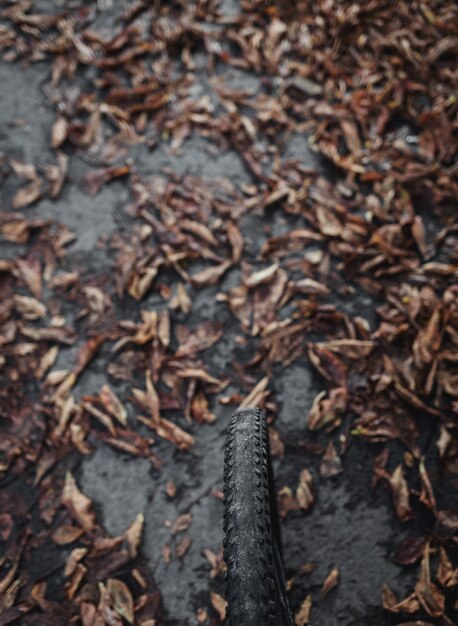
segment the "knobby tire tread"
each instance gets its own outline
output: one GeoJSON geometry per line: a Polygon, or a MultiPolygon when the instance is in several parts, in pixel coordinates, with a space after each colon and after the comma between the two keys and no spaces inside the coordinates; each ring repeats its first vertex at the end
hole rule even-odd
{"type": "Polygon", "coordinates": [[[275,580],[273,549],[272,522],[269,491],[267,427],[263,411],[253,408],[244,408],[236,411],[232,417],[227,433],[224,463],[224,556],[227,567],[226,578],[228,606],[226,626],[271,626],[279,624],[278,601],[275,580]]]}

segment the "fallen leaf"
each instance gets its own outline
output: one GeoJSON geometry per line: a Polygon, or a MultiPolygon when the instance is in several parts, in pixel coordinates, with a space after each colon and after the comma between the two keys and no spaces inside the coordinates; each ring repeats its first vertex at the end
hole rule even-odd
{"type": "Polygon", "coordinates": [[[415,588],[416,595],[420,603],[426,612],[432,617],[439,617],[443,615],[445,607],[445,596],[431,580],[430,567],[430,560],[429,555],[430,547],[428,542],[425,547],[424,554],[421,565],[421,573],[420,578],[415,588]]]}
{"type": "Polygon", "coordinates": [[[183,537],[178,544],[175,549],[175,551],[177,558],[181,559],[188,551],[191,545],[191,539],[188,535],[184,535],[183,537]]]}
{"type": "Polygon", "coordinates": [[[141,542],[142,535],[144,522],[144,517],[142,513],[139,513],[136,517],[134,521],[125,532],[125,536],[126,540],[129,545],[129,552],[131,557],[134,558],[138,553],[138,549],[141,542]]]}
{"type": "Polygon", "coordinates": [[[134,602],[130,591],[126,584],[119,580],[110,578],[107,582],[107,589],[110,596],[113,608],[120,616],[132,624],[134,623],[134,602]]]}
{"type": "Polygon", "coordinates": [[[215,592],[211,591],[210,596],[212,605],[218,614],[221,621],[224,621],[226,618],[226,613],[228,604],[226,600],[220,595],[215,592]]]}
{"type": "Polygon", "coordinates": [[[320,467],[320,475],[324,478],[329,478],[335,476],[339,474],[343,471],[342,464],[341,460],[336,451],[334,444],[331,442],[329,442],[322,460],[320,467]]]}
{"type": "Polygon", "coordinates": [[[332,589],[338,585],[339,581],[339,572],[337,568],[333,568],[330,572],[326,578],[322,586],[319,596],[319,600],[322,601],[328,594],[332,589]]]}
{"type": "Polygon", "coordinates": [[[410,496],[408,486],[405,478],[403,472],[402,464],[399,464],[389,479],[390,486],[392,491],[393,501],[397,516],[403,521],[411,518],[412,514],[412,510],[410,504],[410,496]]]}
{"type": "Polygon", "coordinates": [[[313,505],[315,501],[315,495],[313,487],[313,479],[311,474],[307,469],[303,469],[300,475],[299,484],[296,490],[296,497],[299,505],[302,509],[306,511],[310,509],[313,505]]]}
{"type": "Polygon", "coordinates": [[[62,504],[68,509],[70,513],[86,532],[90,532],[94,529],[95,523],[95,515],[92,509],[92,501],[79,491],[79,490],[71,472],[66,473],[65,483],[61,498],[62,504]]]}
{"type": "Polygon", "coordinates": [[[302,603],[298,612],[295,614],[294,619],[296,626],[307,626],[310,619],[312,607],[312,597],[309,593],[306,597],[302,603]]]}
{"type": "Polygon", "coordinates": [[[126,409],[118,397],[114,392],[109,386],[108,384],[104,384],[101,389],[100,394],[100,398],[103,404],[107,411],[113,415],[122,425],[127,426],[127,411],[126,409]]]}

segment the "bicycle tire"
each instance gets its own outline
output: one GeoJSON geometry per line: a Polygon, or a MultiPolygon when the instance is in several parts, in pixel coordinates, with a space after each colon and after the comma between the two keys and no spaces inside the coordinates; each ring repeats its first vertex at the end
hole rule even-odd
{"type": "Polygon", "coordinates": [[[292,626],[293,622],[287,599],[281,552],[281,545],[268,443],[267,428],[264,412],[256,408],[247,407],[236,411],[232,416],[226,438],[224,463],[224,556],[226,564],[227,626],[292,626]]]}

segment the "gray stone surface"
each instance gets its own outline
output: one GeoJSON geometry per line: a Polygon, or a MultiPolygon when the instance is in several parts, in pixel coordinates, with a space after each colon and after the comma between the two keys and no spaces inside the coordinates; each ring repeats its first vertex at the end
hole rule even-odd
{"type": "Polygon", "coordinates": [[[277,397],[280,404],[278,418],[276,422],[276,426],[284,436],[291,437],[295,435],[303,436],[305,432],[307,423],[307,417],[315,395],[321,390],[318,386],[314,376],[309,367],[305,363],[296,362],[284,369],[280,378],[275,381],[275,385],[277,397]]]}
{"type": "Polygon", "coordinates": [[[370,611],[378,611],[382,586],[388,579],[395,587],[400,584],[398,578],[401,568],[387,561],[387,530],[390,526],[392,512],[387,507],[374,504],[369,500],[352,502],[345,480],[320,482],[317,497],[317,504],[310,513],[291,516],[286,518],[283,525],[283,539],[286,561],[292,571],[307,562],[317,562],[317,568],[310,574],[298,580],[298,588],[303,590],[302,596],[311,592],[314,599],[313,623],[329,626],[339,626],[343,623],[356,624],[376,624],[377,620],[371,622],[370,611]],[[316,601],[323,582],[333,568],[339,569],[339,584],[322,602],[316,601]]]}

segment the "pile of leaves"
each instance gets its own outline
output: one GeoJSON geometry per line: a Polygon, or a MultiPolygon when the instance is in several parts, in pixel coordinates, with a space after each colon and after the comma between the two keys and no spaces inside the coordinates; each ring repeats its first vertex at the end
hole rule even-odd
{"type": "MultiPolygon", "coordinates": [[[[453,625],[458,571],[453,564],[458,543],[458,517],[437,494],[441,481],[458,481],[458,343],[457,104],[456,94],[457,6],[445,0],[400,2],[331,0],[288,2],[243,1],[241,13],[227,16],[214,0],[135,2],[126,10],[117,9],[113,33],[96,27],[97,18],[112,7],[110,2],[73,2],[61,10],[29,0],[0,2],[0,48],[3,61],[25,64],[46,63],[50,70],[44,93],[56,116],[49,133],[55,164],[24,163],[13,155],[2,155],[1,172],[15,192],[1,200],[0,238],[19,247],[16,256],[0,259],[0,502],[0,623],[101,625],[127,622],[149,626],[162,623],[159,591],[139,551],[143,521],[139,515],[122,536],[111,538],[97,522],[89,500],[79,489],[71,470],[100,442],[128,454],[148,459],[159,472],[163,460],[154,451],[155,440],[165,440],[182,452],[192,449],[202,423],[214,423],[217,403],[264,406],[273,424],[279,408],[269,381],[273,371],[305,356],[324,382],[307,418],[308,438],[324,432],[325,445],[318,449],[322,480],[341,473],[348,447],[356,437],[375,447],[372,484],[392,491],[394,513],[401,521],[422,517],[421,533],[400,544],[395,560],[406,567],[421,561],[418,583],[410,596],[399,601],[387,585],[380,601],[399,623],[453,625]],[[39,201],[46,196],[59,202],[72,158],[83,160],[90,169],[77,184],[94,197],[112,180],[122,178],[130,193],[123,224],[100,243],[114,258],[112,274],[94,276],[81,260],[75,264],[70,245],[76,237],[66,225],[40,218],[39,201]],[[197,136],[211,152],[234,151],[247,167],[250,184],[166,170],[151,177],[136,169],[136,150],[165,147],[176,154],[197,136]],[[231,312],[246,359],[219,373],[209,370],[201,353],[217,344],[226,329],[216,319],[191,326],[185,322],[200,291],[231,312]],[[259,251],[245,244],[244,228],[246,216],[281,215],[286,225],[280,234],[262,233],[259,251]],[[77,383],[85,370],[99,361],[106,369],[106,382],[97,395],[80,397],[77,383]],[[283,155],[290,137],[304,134],[321,167],[310,167],[283,155]],[[232,88],[222,74],[230,68],[258,77],[261,89],[252,91],[232,88]],[[58,356],[73,345],[75,357],[70,369],[57,369],[58,356]],[[346,302],[370,297],[372,311],[351,311],[346,302]],[[196,97],[193,88],[206,80],[211,93],[196,97]],[[144,305],[152,293],[161,299],[158,307],[144,305]],[[45,553],[54,555],[48,568],[39,562],[45,553]]],[[[314,506],[313,476],[304,468],[296,493],[283,489],[279,496],[281,514],[314,506]]],[[[209,615],[200,613],[200,623],[224,619],[224,600],[214,592],[209,615]]],[[[298,624],[314,616],[311,596],[298,609],[298,624]]],[[[278,426],[271,429],[272,448],[279,457],[285,452],[278,426]]],[[[339,574],[332,571],[319,602],[337,582],[339,574]]],[[[224,570],[213,554],[215,577],[224,570]]]]}

